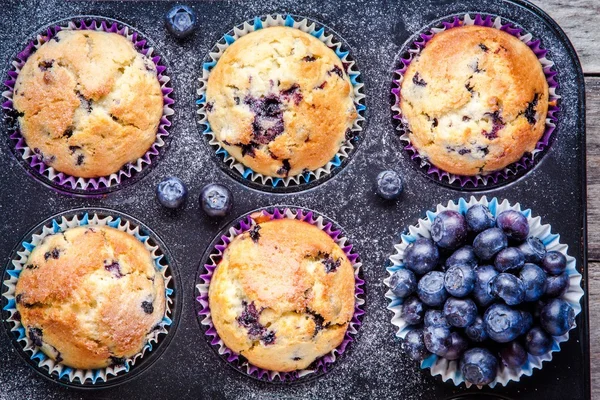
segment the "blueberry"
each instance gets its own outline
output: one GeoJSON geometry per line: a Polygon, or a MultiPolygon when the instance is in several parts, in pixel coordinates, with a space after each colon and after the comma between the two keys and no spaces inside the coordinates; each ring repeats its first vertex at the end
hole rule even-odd
{"type": "Polygon", "coordinates": [[[457,332],[451,332],[451,344],[448,349],[448,350],[444,356],[445,359],[450,360],[455,360],[459,359],[462,355],[468,348],[468,343],[466,339],[457,332]]]}
{"type": "Polygon", "coordinates": [[[509,247],[500,251],[496,256],[494,264],[496,268],[499,272],[504,272],[510,270],[515,270],[521,268],[525,262],[525,258],[523,253],[518,248],[514,247],[509,247]]]}
{"type": "Polygon", "coordinates": [[[544,291],[547,296],[552,297],[559,297],[563,295],[567,291],[569,284],[569,278],[566,272],[559,275],[553,276],[549,276],[547,277],[544,291]]]}
{"type": "Polygon", "coordinates": [[[503,300],[508,305],[517,305],[523,302],[525,294],[525,290],[523,282],[518,278],[511,274],[507,273],[501,273],[493,279],[490,284],[492,295],[503,300]]]}
{"type": "Polygon", "coordinates": [[[402,193],[403,189],[403,185],[401,176],[395,171],[391,170],[386,170],[379,173],[376,179],[377,189],[377,194],[383,198],[389,200],[394,200],[398,198],[402,193]]]}
{"type": "Polygon", "coordinates": [[[190,35],[196,28],[196,14],[190,7],[183,5],[177,5],[168,12],[165,17],[165,24],[169,32],[178,39],[182,39],[190,35]]]}
{"type": "Polygon", "coordinates": [[[487,207],[480,204],[476,204],[471,207],[468,210],[465,217],[466,219],[468,230],[475,233],[479,233],[487,229],[494,227],[496,222],[493,216],[487,207]]]}
{"type": "Polygon", "coordinates": [[[42,329],[34,327],[28,327],[28,335],[30,339],[33,343],[34,345],[39,347],[43,346],[43,333],[42,329]]]}
{"type": "Polygon", "coordinates": [[[489,350],[482,348],[472,348],[465,352],[460,362],[460,369],[464,377],[465,381],[475,385],[486,385],[492,382],[496,378],[498,366],[498,361],[494,355],[489,350]]]}
{"type": "Polygon", "coordinates": [[[525,338],[525,345],[527,352],[535,356],[540,356],[548,352],[552,349],[552,345],[553,341],[551,336],[539,326],[535,326],[527,334],[525,338]]]}
{"type": "Polygon", "coordinates": [[[477,315],[477,308],[472,299],[459,299],[451,297],[445,302],[443,310],[444,314],[449,324],[455,327],[464,328],[470,325],[474,322],[477,315]]]}
{"type": "Polygon", "coordinates": [[[560,275],[565,271],[567,262],[565,255],[557,251],[548,251],[544,256],[541,263],[542,267],[548,274],[553,275],[560,275]]]}
{"type": "Polygon", "coordinates": [[[540,314],[540,324],[547,332],[554,336],[561,336],[568,332],[575,324],[575,314],[573,308],[565,301],[561,299],[553,299],[544,306],[540,314]]]}
{"type": "Polygon", "coordinates": [[[430,240],[426,238],[419,238],[408,246],[407,247],[404,254],[404,259],[405,267],[419,275],[425,274],[433,270],[437,265],[439,261],[439,251],[436,245],[430,240]]]}
{"type": "Polygon", "coordinates": [[[522,325],[521,334],[518,336],[526,334],[531,328],[533,324],[533,317],[531,313],[526,311],[521,311],[522,325]]]}
{"type": "Polygon", "coordinates": [[[433,240],[439,247],[452,250],[457,248],[463,244],[467,236],[467,225],[464,217],[458,212],[450,210],[446,210],[439,213],[434,220],[431,227],[431,235],[433,240]]]}
{"type": "Polygon", "coordinates": [[[185,202],[187,198],[188,192],[186,185],[178,178],[174,177],[168,177],[159,183],[156,188],[157,199],[164,207],[173,209],[181,207],[185,202]]]}
{"type": "Polygon", "coordinates": [[[490,282],[498,275],[498,273],[493,266],[489,265],[477,266],[474,271],[476,278],[473,294],[474,299],[480,306],[484,307],[492,303],[495,299],[491,292],[490,282]]]}
{"type": "Polygon", "coordinates": [[[505,343],[509,342],[517,338],[522,333],[522,316],[520,312],[512,309],[504,304],[494,304],[486,310],[483,318],[485,329],[490,338],[496,342],[505,343]]]}
{"type": "Polygon", "coordinates": [[[400,269],[393,274],[390,279],[390,286],[392,291],[396,296],[404,298],[410,295],[417,290],[417,281],[413,272],[407,269],[400,269]]]}
{"type": "Polygon", "coordinates": [[[478,234],[473,241],[473,246],[475,254],[482,260],[491,260],[498,252],[507,247],[508,243],[507,237],[500,228],[490,228],[478,234]]]}
{"type": "Polygon", "coordinates": [[[207,184],[202,190],[200,196],[200,201],[202,208],[206,214],[212,217],[222,217],[228,214],[232,207],[233,201],[233,196],[230,190],[225,186],[218,184],[207,184]]]}
{"type": "Polygon", "coordinates": [[[432,309],[425,311],[424,324],[426,326],[439,326],[450,327],[450,325],[446,319],[444,315],[443,311],[439,310],[432,309]]]}
{"type": "Polygon", "coordinates": [[[406,299],[402,306],[401,317],[405,320],[407,324],[412,325],[416,325],[422,323],[425,311],[424,305],[417,297],[411,297],[406,299]]]}
{"type": "Polygon", "coordinates": [[[482,317],[478,315],[472,324],[468,326],[465,330],[466,335],[474,342],[480,343],[488,339],[488,335],[485,329],[484,321],[483,321],[482,317]]]}
{"type": "Polygon", "coordinates": [[[525,364],[528,358],[527,353],[521,344],[515,341],[513,341],[502,347],[499,353],[500,359],[503,365],[510,368],[518,368],[525,364]]]}
{"type": "Polygon", "coordinates": [[[413,329],[407,333],[402,343],[402,348],[413,360],[417,361],[421,361],[425,358],[430,354],[425,346],[424,338],[424,334],[422,329],[413,329]]]}
{"type": "Polygon", "coordinates": [[[473,291],[476,278],[475,273],[472,267],[465,265],[454,265],[445,272],[444,285],[449,294],[456,297],[464,297],[473,291]]]}
{"type": "Polygon", "coordinates": [[[426,348],[431,352],[439,356],[444,357],[448,351],[452,344],[452,341],[450,328],[442,326],[429,326],[424,328],[424,340],[426,348]]]}
{"type": "Polygon", "coordinates": [[[539,238],[535,237],[529,237],[526,241],[519,246],[519,248],[525,256],[525,261],[529,263],[533,263],[537,264],[541,262],[543,257],[546,253],[546,249],[543,243],[539,238]]]}
{"type": "Polygon", "coordinates": [[[543,295],[546,282],[546,273],[541,268],[534,264],[528,263],[521,269],[519,277],[523,283],[525,290],[524,301],[529,302],[538,300],[543,295]]]}
{"type": "Polygon", "coordinates": [[[472,246],[467,245],[460,248],[454,252],[451,256],[446,259],[445,265],[447,268],[458,265],[465,265],[474,268],[477,266],[477,259],[472,246]]]}
{"type": "Polygon", "coordinates": [[[513,210],[508,210],[501,213],[497,216],[496,225],[505,233],[507,237],[516,241],[523,241],[529,236],[529,225],[526,217],[520,212],[513,210]]]}
{"type": "Polygon", "coordinates": [[[431,271],[421,278],[418,284],[417,292],[420,299],[426,304],[430,306],[440,306],[445,302],[448,295],[444,286],[444,273],[437,271],[431,271]]]}

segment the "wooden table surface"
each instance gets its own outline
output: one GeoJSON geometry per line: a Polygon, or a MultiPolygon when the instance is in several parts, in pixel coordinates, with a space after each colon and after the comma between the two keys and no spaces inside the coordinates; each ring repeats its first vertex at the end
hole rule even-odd
{"type": "Polygon", "coordinates": [[[585,76],[586,93],[587,177],[588,221],[588,276],[590,320],[592,399],[600,399],[600,30],[600,0],[533,0],[534,3],[550,15],[564,30],[576,49],[582,65],[585,76]]]}

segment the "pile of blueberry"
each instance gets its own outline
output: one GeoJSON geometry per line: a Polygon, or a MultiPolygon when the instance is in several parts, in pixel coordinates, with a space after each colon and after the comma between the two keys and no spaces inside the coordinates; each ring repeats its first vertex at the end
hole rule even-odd
{"type": "Polygon", "coordinates": [[[509,368],[519,368],[527,362],[529,354],[539,356],[551,351],[554,336],[565,335],[574,325],[575,310],[561,298],[568,288],[569,280],[566,270],[567,261],[565,255],[556,251],[547,251],[540,239],[529,236],[529,225],[525,215],[515,210],[503,211],[495,219],[486,206],[477,204],[469,208],[465,215],[451,210],[440,212],[431,225],[431,239],[419,238],[406,248],[404,256],[404,268],[395,272],[389,280],[392,293],[404,299],[400,317],[413,328],[408,332],[403,343],[403,348],[411,358],[421,361],[432,354],[451,360],[459,360],[459,366],[467,382],[477,385],[487,385],[496,378],[500,363],[509,368]]]}

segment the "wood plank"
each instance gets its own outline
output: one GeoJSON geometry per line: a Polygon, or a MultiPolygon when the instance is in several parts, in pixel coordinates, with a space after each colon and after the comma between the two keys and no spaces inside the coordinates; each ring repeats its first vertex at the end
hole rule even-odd
{"type": "Polygon", "coordinates": [[[592,399],[600,399],[600,263],[588,263],[588,279],[589,301],[590,350],[592,391],[592,399]]]}
{"type": "Polygon", "coordinates": [[[600,261],[600,78],[596,77],[588,77],[586,80],[586,108],[587,164],[588,232],[588,256],[590,260],[596,261],[600,261]]]}
{"type": "Polygon", "coordinates": [[[561,27],[566,33],[573,44],[578,54],[581,61],[584,73],[600,73],[600,53],[597,42],[600,35],[598,31],[600,24],[600,1],[596,0],[532,0],[531,2],[538,6],[551,16],[561,27]]]}

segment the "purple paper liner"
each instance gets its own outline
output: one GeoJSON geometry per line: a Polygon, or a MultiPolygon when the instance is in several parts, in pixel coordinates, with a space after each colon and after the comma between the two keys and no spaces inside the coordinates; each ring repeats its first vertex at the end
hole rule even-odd
{"type": "Polygon", "coordinates": [[[547,150],[558,119],[556,114],[561,110],[558,104],[560,96],[555,93],[559,87],[556,77],[557,73],[551,60],[547,59],[548,50],[542,47],[540,39],[534,39],[532,35],[511,21],[502,22],[502,17],[476,13],[474,19],[467,13],[445,17],[431,28],[427,28],[413,37],[403,46],[398,63],[401,67],[394,71],[397,76],[393,80],[393,87],[391,91],[395,98],[395,102],[392,108],[393,118],[399,122],[397,128],[401,133],[401,140],[407,143],[404,148],[412,160],[419,164],[419,169],[431,178],[442,183],[447,183],[454,187],[465,188],[469,185],[473,188],[477,188],[480,184],[484,186],[500,184],[507,183],[511,177],[518,177],[520,173],[525,173],[538,162],[547,150]],[[442,31],[458,27],[464,25],[475,25],[496,28],[508,33],[522,41],[533,51],[542,65],[549,88],[549,105],[547,113],[545,130],[532,153],[527,153],[518,161],[502,169],[485,175],[465,176],[452,174],[437,167],[430,163],[427,158],[420,155],[418,151],[411,143],[406,132],[408,126],[401,113],[399,105],[401,97],[401,79],[415,56],[419,55],[422,50],[434,35],[442,31]]]}
{"type": "Polygon", "coordinates": [[[168,129],[171,125],[170,117],[174,114],[171,106],[175,103],[170,96],[173,90],[168,84],[170,80],[166,73],[167,68],[164,58],[160,55],[156,54],[154,46],[151,42],[131,27],[119,21],[103,17],[89,17],[84,16],[69,18],[55,22],[37,32],[35,39],[30,40],[22,51],[18,53],[11,63],[11,66],[3,83],[7,90],[1,93],[3,98],[2,107],[9,120],[10,141],[13,153],[25,167],[28,174],[48,185],[60,192],[88,196],[101,195],[117,189],[123,182],[140,173],[144,167],[151,166],[152,162],[160,153],[169,134],[168,129]],[[110,175],[96,178],[81,178],[57,171],[44,163],[42,159],[28,147],[19,129],[17,118],[18,113],[13,107],[13,91],[19,73],[29,57],[42,45],[53,38],[61,30],[94,30],[120,34],[131,41],[137,51],[150,59],[156,65],[157,75],[163,95],[163,112],[157,132],[155,141],[143,156],[134,163],[127,163],[117,172],[110,175]]]}
{"type": "Polygon", "coordinates": [[[198,274],[196,288],[199,294],[196,298],[197,315],[200,326],[209,341],[211,347],[217,351],[221,358],[238,371],[259,380],[271,383],[287,383],[303,381],[321,376],[329,371],[337,359],[345,353],[349,344],[354,341],[358,329],[362,324],[364,297],[364,280],[359,277],[361,264],[358,254],[353,251],[353,245],[348,242],[341,229],[330,220],[317,212],[299,208],[284,206],[280,207],[269,207],[252,211],[233,223],[227,231],[217,237],[205,255],[198,274]],[[327,233],[342,249],[351,263],[355,271],[355,305],[354,314],[349,324],[342,342],[337,348],[317,360],[306,370],[287,372],[279,372],[263,369],[252,365],[243,357],[226,347],[218,335],[210,317],[210,309],[208,295],[208,290],[212,276],[225,250],[233,238],[251,229],[257,213],[272,220],[287,218],[300,220],[315,225],[327,233]]]}

